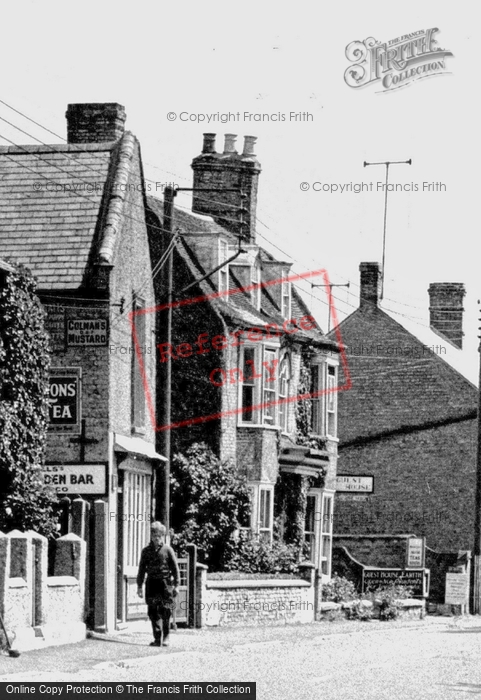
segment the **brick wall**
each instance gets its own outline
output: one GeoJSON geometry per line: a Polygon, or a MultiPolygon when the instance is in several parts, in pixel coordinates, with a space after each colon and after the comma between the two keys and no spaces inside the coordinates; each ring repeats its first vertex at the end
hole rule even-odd
{"type": "Polygon", "coordinates": [[[266,481],[271,483],[275,483],[278,473],[278,431],[272,428],[254,427],[237,427],[237,456],[239,469],[246,473],[248,480],[257,481],[266,481]]]}
{"type": "Polygon", "coordinates": [[[448,342],[439,338],[437,349],[430,350],[383,311],[368,305],[364,310],[354,312],[341,326],[342,339],[347,347],[347,360],[352,379],[352,389],[338,393],[339,451],[338,471],[342,474],[374,476],[374,493],[363,495],[337,493],[333,532],[338,534],[411,533],[426,537],[429,547],[445,550],[468,549],[472,547],[474,518],[477,389],[442,359],[445,353],[456,352],[448,342]]]}
{"type": "Polygon", "coordinates": [[[339,471],[343,474],[374,475],[374,494],[358,496],[337,493],[333,532],[338,534],[357,533],[413,533],[419,536],[426,536],[429,547],[455,550],[472,548],[474,531],[475,460],[477,432],[476,420],[393,437],[340,450],[339,471]]]}
{"type": "Polygon", "coordinates": [[[307,581],[299,579],[287,579],[289,580],[237,581],[207,581],[202,593],[201,600],[196,601],[202,618],[202,626],[275,624],[280,622],[289,623],[309,623],[315,620],[315,588],[307,581]]]}
{"type": "MultiPolygon", "coordinates": [[[[109,409],[110,417],[109,426],[111,430],[127,435],[131,435],[132,421],[132,400],[131,389],[132,363],[137,361],[128,314],[132,309],[134,291],[142,298],[147,309],[155,306],[151,269],[150,254],[148,245],[141,180],[139,150],[135,149],[130,177],[127,185],[122,228],[118,233],[114,255],[115,264],[110,279],[110,300],[112,305],[120,303],[122,296],[125,300],[125,307],[122,315],[118,306],[112,306],[111,336],[109,349],[110,371],[110,402],[109,409]]],[[[156,361],[155,346],[155,313],[146,313],[145,318],[145,350],[142,354],[147,379],[153,401],[155,406],[155,365],[156,361]]],[[[142,436],[147,442],[155,442],[154,429],[149,415],[146,410],[145,431],[142,436]]]]}
{"type": "Polygon", "coordinates": [[[404,568],[406,563],[406,545],[407,536],[385,536],[381,535],[377,536],[350,535],[335,535],[333,539],[333,547],[346,547],[354,558],[365,566],[372,566],[388,568],[404,568]]]}
{"type": "MultiPolygon", "coordinates": [[[[78,301],[61,298],[56,305],[52,303],[52,298],[44,299],[44,307],[47,313],[46,328],[50,333],[53,351],[52,368],[63,367],[82,368],[81,416],[86,419],[86,436],[98,442],[86,447],[85,457],[86,461],[105,461],[107,455],[108,437],[109,347],[68,346],[65,337],[65,324],[67,320],[96,319],[108,319],[108,304],[100,302],[78,301]]],[[[58,461],[68,463],[79,462],[79,445],[70,444],[71,434],[49,430],[47,439],[46,462],[58,461]]]]}

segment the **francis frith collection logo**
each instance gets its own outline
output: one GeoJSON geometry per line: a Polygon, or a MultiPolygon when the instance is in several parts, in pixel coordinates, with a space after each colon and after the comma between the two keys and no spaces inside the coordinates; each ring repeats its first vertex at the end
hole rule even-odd
{"type": "Polygon", "coordinates": [[[346,48],[346,56],[352,64],[346,70],[344,74],[345,81],[350,88],[357,88],[364,87],[372,83],[380,82],[384,92],[406,86],[418,80],[447,73],[445,58],[454,56],[451,52],[438,47],[435,36],[440,29],[432,28],[425,30],[420,30],[391,40],[387,42],[381,42],[371,37],[361,41],[352,41],[346,48]]]}

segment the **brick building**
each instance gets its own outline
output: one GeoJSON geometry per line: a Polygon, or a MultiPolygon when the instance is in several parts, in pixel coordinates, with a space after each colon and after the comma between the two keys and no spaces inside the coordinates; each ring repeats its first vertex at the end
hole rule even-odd
{"type": "Polygon", "coordinates": [[[469,353],[462,349],[463,284],[430,284],[430,328],[381,308],[379,299],[380,271],[378,263],[362,263],[360,267],[360,307],[339,325],[353,387],[339,395],[339,464],[334,527],[336,536],[370,534],[414,533],[425,537],[428,547],[444,550],[472,549],[474,525],[474,501],[476,478],[477,405],[477,353],[469,353]]]}
{"type": "MultiPolygon", "coordinates": [[[[246,135],[242,154],[236,151],[235,136],[227,133],[222,154],[215,151],[215,134],[204,134],[203,152],[193,160],[194,181],[192,213],[176,207],[172,218],[175,241],[173,268],[173,299],[180,303],[173,311],[171,344],[161,333],[158,337],[159,377],[170,362],[172,371],[172,453],[182,451],[195,442],[205,441],[222,460],[228,460],[247,477],[252,496],[251,522],[243,524],[271,541],[276,515],[285,533],[289,527],[280,502],[280,481],[287,492],[300,489],[306,497],[300,521],[315,564],[327,578],[330,574],[333,502],[337,455],[336,413],[338,356],[337,343],[327,339],[314,320],[289,277],[292,263],[272,258],[256,241],[256,204],[260,166],[254,153],[255,138],[246,135]],[[298,394],[316,393],[312,399],[297,400],[298,394]]],[[[150,237],[154,260],[160,258],[169,240],[167,232],[160,238],[157,229],[165,223],[164,203],[149,197],[149,219],[155,226],[150,237]]],[[[166,301],[166,291],[160,278],[156,290],[158,301],[166,301]]]]}
{"type": "MultiPolygon", "coordinates": [[[[28,266],[38,281],[38,294],[47,312],[46,326],[51,336],[50,419],[46,456],[45,480],[76,505],[77,518],[72,521],[89,543],[89,596],[87,610],[88,623],[98,629],[112,629],[138,604],[132,584],[142,547],[148,540],[148,528],[152,510],[152,480],[163,458],[156,452],[154,432],[131,339],[129,312],[153,304],[154,298],[145,214],[145,190],[139,143],[131,133],[124,131],[125,111],[120,104],[70,104],[67,111],[68,137],[67,144],[6,147],[0,148],[1,193],[0,200],[0,256],[28,266]],[[79,517],[90,506],[91,518],[79,517]]],[[[147,376],[155,385],[155,367],[151,344],[154,320],[140,314],[134,317],[147,376]]]]}

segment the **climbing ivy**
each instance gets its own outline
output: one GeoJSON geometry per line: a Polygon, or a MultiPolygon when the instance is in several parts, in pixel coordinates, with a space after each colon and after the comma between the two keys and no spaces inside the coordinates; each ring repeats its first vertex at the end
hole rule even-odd
{"type": "Polygon", "coordinates": [[[46,536],[54,530],[56,522],[52,505],[56,500],[55,494],[44,486],[41,469],[44,457],[48,416],[48,375],[50,363],[48,336],[44,328],[44,311],[35,293],[36,283],[29,271],[21,267],[16,267],[13,272],[7,274],[0,288],[0,529],[4,531],[33,529],[46,536]]]}
{"type": "Polygon", "coordinates": [[[293,544],[300,548],[304,540],[304,529],[307,500],[307,493],[309,486],[308,479],[298,474],[285,473],[281,472],[276,483],[275,491],[274,510],[276,534],[288,544],[293,544]]]}
{"type": "MultiPolygon", "coordinates": [[[[304,399],[300,398],[296,403],[295,409],[296,431],[296,443],[318,449],[326,449],[327,440],[312,434],[312,402],[308,399],[304,399]]],[[[298,396],[302,397],[311,392],[312,380],[310,357],[309,351],[304,350],[301,355],[300,372],[299,379],[298,396]]]]}

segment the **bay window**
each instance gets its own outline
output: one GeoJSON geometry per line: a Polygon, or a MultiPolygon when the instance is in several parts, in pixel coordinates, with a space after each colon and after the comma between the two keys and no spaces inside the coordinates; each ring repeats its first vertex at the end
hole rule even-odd
{"type": "Polygon", "coordinates": [[[317,435],[331,437],[337,437],[337,366],[328,362],[324,362],[319,364],[314,364],[311,368],[311,394],[313,394],[311,401],[312,413],[312,432],[317,435]]]}
{"type": "Polygon", "coordinates": [[[291,368],[289,355],[285,355],[281,362],[279,374],[279,422],[282,432],[288,432],[289,403],[282,403],[282,400],[286,400],[289,398],[290,392],[291,368]]]}
{"type": "Polygon", "coordinates": [[[273,505],[273,491],[272,487],[261,487],[259,489],[259,507],[258,530],[260,539],[268,541],[271,541],[272,537],[273,505]]]}
{"type": "Polygon", "coordinates": [[[322,499],[321,541],[321,572],[324,578],[330,578],[331,572],[332,535],[333,531],[333,494],[324,493],[322,499]]]}
{"type": "Polygon", "coordinates": [[[242,411],[239,415],[239,421],[244,424],[258,424],[274,426],[278,424],[278,417],[277,404],[279,387],[278,376],[278,349],[274,347],[259,346],[244,346],[240,348],[241,357],[239,378],[240,390],[239,402],[242,411]]]}

